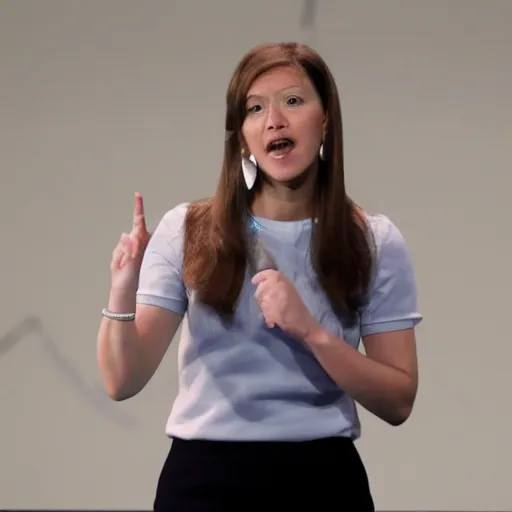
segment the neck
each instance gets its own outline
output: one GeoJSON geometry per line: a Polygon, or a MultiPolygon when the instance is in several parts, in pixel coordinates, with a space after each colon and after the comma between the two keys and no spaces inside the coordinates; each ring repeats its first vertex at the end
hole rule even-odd
{"type": "Polygon", "coordinates": [[[268,179],[262,179],[260,187],[256,192],[252,203],[251,210],[253,215],[273,220],[290,221],[303,219],[312,217],[314,204],[313,202],[316,178],[316,173],[308,173],[300,177],[293,183],[289,183],[285,184],[274,182],[268,179]]]}

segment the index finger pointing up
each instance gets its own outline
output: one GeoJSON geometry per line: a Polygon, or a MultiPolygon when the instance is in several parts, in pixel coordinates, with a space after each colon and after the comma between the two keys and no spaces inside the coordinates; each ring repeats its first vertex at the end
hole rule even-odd
{"type": "Polygon", "coordinates": [[[133,229],[139,229],[146,230],[144,207],[142,195],[140,193],[136,193],[135,196],[134,212],[133,217],[133,229]]]}

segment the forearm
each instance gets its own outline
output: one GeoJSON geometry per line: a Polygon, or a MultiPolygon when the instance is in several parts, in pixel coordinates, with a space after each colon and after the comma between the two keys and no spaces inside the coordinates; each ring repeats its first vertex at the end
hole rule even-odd
{"type": "Polygon", "coordinates": [[[323,329],[319,328],[305,341],[319,362],[332,379],[359,404],[383,420],[393,425],[398,425],[404,422],[410,414],[416,393],[416,387],[412,378],[405,372],[399,369],[385,365],[362,354],[343,340],[336,337],[323,329]]]}
{"type": "MultiPolygon", "coordinates": [[[[135,321],[122,321],[114,320],[104,317],[101,322],[97,342],[97,354],[98,362],[107,392],[111,398],[118,400],[129,398],[138,392],[145,382],[144,353],[135,321]]],[[[135,291],[133,294],[119,293],[112,291],[108,303],[108,310],[117,313],[134,313],[136,306],[136,298],[135,291]]]]}

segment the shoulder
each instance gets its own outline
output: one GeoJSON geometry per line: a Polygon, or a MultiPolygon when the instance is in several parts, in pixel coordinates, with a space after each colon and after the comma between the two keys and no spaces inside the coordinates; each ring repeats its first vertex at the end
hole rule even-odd
{"type": "Polygon", "coordinates": [[[204,223],[211,217],[212,207],[212,201],[209,199],[196,200],[198,201],[180,203],[169,210],[164,215],[161,222],[173,230],[182,229],[186,226],[197,223],[204,223]]]}
{"type": "Polygon", "coordinates": [[[158,239],[163,243],[170,244],[183,250],[184,241],[192,242],[200,238],[202,234],[206,233],[211,220],[211,202],[207,200],[200,200],[192,202],[182,202],[170,209],[164,214],[154,232],[152,238],[158,239]]]}
{"type": "Polygon", "coordinates": [[[180,203],[167,211],[162,217],[151,236],[149,247],[147,248],[152,249],[162,250],[166,247],[171,246],[175,248],[181,248],[183,241],[184,229],[185,221],[187,214],[189,203],[180,203]]]}
{"type": "Polygon", "coordinates": [[[422,318],[417,309],[417,292],[415,276],[411,256],[402,232],[390,218],[383,214],[367,214],[367,218],[374,240],[374,248],[375,252],[373,278],[367,295],[362,314],[363,335],[379,332],[414,327],[422,318]]]}
{"type": "Polygon", "coordinates": [[[186,225],[204,218],[209,211],[210,210],[208,201],[200,200],[201,201],[189,202],[182,202],[173,207],[166,212],[161,219],[160,224],[168,230],[175,233],[178,232],[182,232],[186,225]]]}
{"type": "Polygon", "coordinates": [[[415,288],[414,281],[415,282],[413,264],[409,247],[402,232],[397,225],[385,214],[380,213],[378,214],[367,214],[367,220],[371,233],[373,246],[374,260],[374,276],[373,281],[375,286],[389,285],[392,283],[405,287],[415,288]]]}
{"type": "Polygon", "coordinates": [[[380,213],[365,213],[366,220],[370,229],[370,233],[375,250],[377,259],[381,259],[384,256],[393,256],[408,251],[406,241],[402,232],[399,228],[387,215],[380,213]]]}
{"type": "Polygon", "coordinates": [[[173,231],[177,229],[180,230],[183,228],[188,211],[190,206],[190,202],[183,202],[173,207],[166,212],[162,217],[161,221],[165,226],[173,231]]]}

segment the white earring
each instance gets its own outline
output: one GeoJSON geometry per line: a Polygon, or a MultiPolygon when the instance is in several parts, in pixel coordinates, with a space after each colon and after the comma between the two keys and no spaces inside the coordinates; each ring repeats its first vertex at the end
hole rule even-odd
{"type": "Polygon", "coordinates": [[[324,130],[322,137],[321,146],[320,144],[319,153],[319,157],[321,160],[325,160],[324,147],[324,143],[326,135],[326,133],[324,130]]]}
{"type": "Polygon", "coordinates": [[[253,187],[256,180],[257,172],[257,163],[255,157],[251,154],[248,158],[244,156],[244,154],[242,151],[242,161],[241,163],[243,176],[247,187],[249,190],[253,187]]]}

